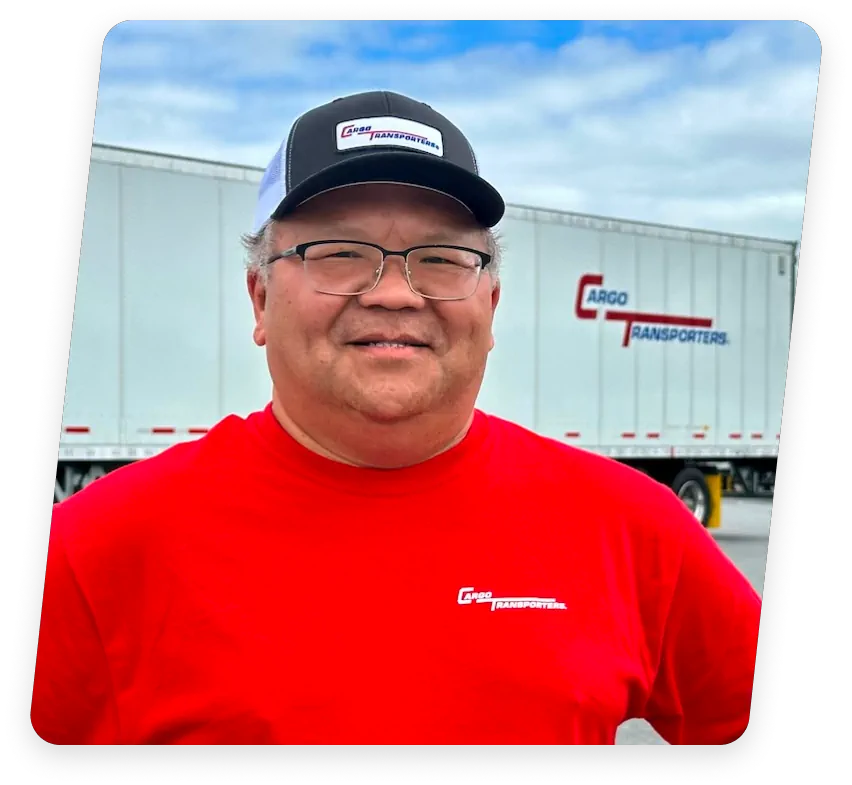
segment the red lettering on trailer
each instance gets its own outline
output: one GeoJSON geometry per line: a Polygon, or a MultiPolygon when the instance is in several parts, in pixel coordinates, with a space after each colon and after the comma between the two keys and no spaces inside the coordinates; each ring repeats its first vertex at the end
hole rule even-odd
{"type": "Polygon", "coordinates": [[[675,326],[711,328],[713,324],[712,319],[696,317],[690,317],[623,311],[607,311],[604,319],[611,321],[625,321],[625,330],[622,346],[627,347],[630,342],[630,333],[634,322],[675,326]]]}
{"type": "Polygon", "coordinates": [[[578,318],[583,319],[597,319],[597,309],[584,309],[582,306],[585,290],[590,286],[601,286],[603,283],[603,276],[599,274],[588,274],[581,277],[579,282],[575,304],[575,312],[578,318]]]}
{"type": "Polygon", "coordinates": [[[706,435],[705,433],[694,433],[692,438],[699,439],[704,439],[706,435]]]}
{"type": "Polygon", "coordinates": [[[737,440],[742,438],[742,434],[740,433],[732,433],[728,435],[730,439],[737,439],[737,440]]]}
{"type": "MultiPolygon", "coordinates": [[[[631,331],[634,323],[700,328],[709,329],[713,327],[713,320],[708,318],[630,311],[605,311],[605,319],[609,321],[625,321],[625,331],[622,345],[626,347],[630,345],[631,331]]],[[[598,310],[583,307],[586,290],[593,286],[603,286],[604,278],[602,274],[585,274],[579,279],[575,302],[575,313],[577,318],[591,320],[597,319],[598,310]]],[[[696,338],[696,331],[691,331],[687,336],[686,340],[694,342],[696,338]]],[[[710,335],[709,342],[716,343],[715,336],[710,335]]]]}
{"type": "Polygon", "coordinates": [[[188,431],[191,434],[204,434],[208,432],[210,430],[207,428],[189,428],[188,431]]]}
{"type": "Polygon", "coordinates": [[[763,434],[761,433],[751,433],[751,438],[756,440],[761,439],[763,438],[763,434]]]}
{"type": "Polygon", "coordinates": [[[151,427],[151,432],[155,434],[172,434],[176,432],[176,429],[173,427],[151,427]]]}
{"type": "Polygon", "coordinates": [[[565,434],[565,438],[580,438],[581,435],[580,432],[566,432],[565,434]]]}
{"type": "Polygon", "coordinates": [[[66,426],[64,429],[66,433],[73,434],[82,434],[91,432],[89,426],[66,426]]]}
{"type": "Polygon", "coordinates": [[[645,435],[649,439],[659,439],[661,436],[661,434],[657,432],[650,432],[645,435]]]}
{"type": "Polygon", "coordinates": [[[630,432],[626,432],[621,434],[622,439],[631,439],[635,438],[636,434],[630,432]]]}

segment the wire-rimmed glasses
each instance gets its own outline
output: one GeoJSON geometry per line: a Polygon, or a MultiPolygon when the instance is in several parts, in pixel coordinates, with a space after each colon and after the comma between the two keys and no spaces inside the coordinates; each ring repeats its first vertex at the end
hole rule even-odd
{"type": "Polygon", "coordinates": [[[424,298],[436,300],[461,300],[470,297],[476,290],[482,270],[493,260],[486,252],[461,246],[445,245],[416,246],[402,251],[390,251],[376,244],[344,240],[321,240],[298,244],[279,253],[267,260],[267,264],[286,258],[297,257],[301,259],[306,274],[313,288],[320,293],[344,296],[356,296],[368,293],[378,286],[388,256],[403,256],[405,277],[412,292],[424,298]]]}

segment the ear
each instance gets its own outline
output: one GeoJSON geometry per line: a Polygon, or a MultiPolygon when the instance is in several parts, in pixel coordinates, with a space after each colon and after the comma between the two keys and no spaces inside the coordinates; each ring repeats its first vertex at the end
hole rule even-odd
{"type": "Polygon", "coordinates": [[[264,317],[265,317],[266,303],[267,293],[266,284],[262,276],[256,271],[252,270],[247,273],[247,286],[250,298],[251,298],[255,324],[253,331],[253,339],[256,345],[260,346],[264,346],[266,341],[264,317]]]}
{"type": "MultiPolygon", "coordinates": [[[[493,319],[500,299],[501,289],[499,279],[493,286],[491,293],[491,301],[492,323],[493,325],[493,319]]],[[[495,342],[492,329],[490,344],[490,349],[494,350],[495,342]]]]}

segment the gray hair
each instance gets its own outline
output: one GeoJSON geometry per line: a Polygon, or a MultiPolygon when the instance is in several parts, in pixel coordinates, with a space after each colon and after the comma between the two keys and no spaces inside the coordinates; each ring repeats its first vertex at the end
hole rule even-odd
{"type": "MultiPolygon", "coordinates": [[[[242,239],[242,244],[246,252],[246,267],[249,272],[258,276],[265,282],[267,280],[269,267],[267,261],[272,254],[272,233],[270,229],[274,222],[268,221],[259,231],[243,234],[242,239]]],[[[500,269],[502,260],[502,241],[497,229],[485,229],[486,251],[491,255],[493,260],[487,269],[492,278],[492,283],[495,287],[499,282],[500,269]]]]}

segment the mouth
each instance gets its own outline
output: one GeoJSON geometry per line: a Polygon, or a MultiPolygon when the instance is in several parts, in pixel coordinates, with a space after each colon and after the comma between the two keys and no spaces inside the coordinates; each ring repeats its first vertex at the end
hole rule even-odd
{"type": "Polygon", "coordinates": [[[392,335],[373,334],[361,337],[356,340],[348,342],[348,346],[357,354],[377,362],[405,362],[414,361],[419,357],[425,357],[432,348],[429,343],[417,337],[408,335],[392,335]]]}
{"type": "Polygon", "coordinates": [[[384,349],[427,349],[431,348],[430,344],[426,342],[411,336],[380,336],[367,336],[354,341],[350,341],[349,345],[357,347],[384,349]]]}

